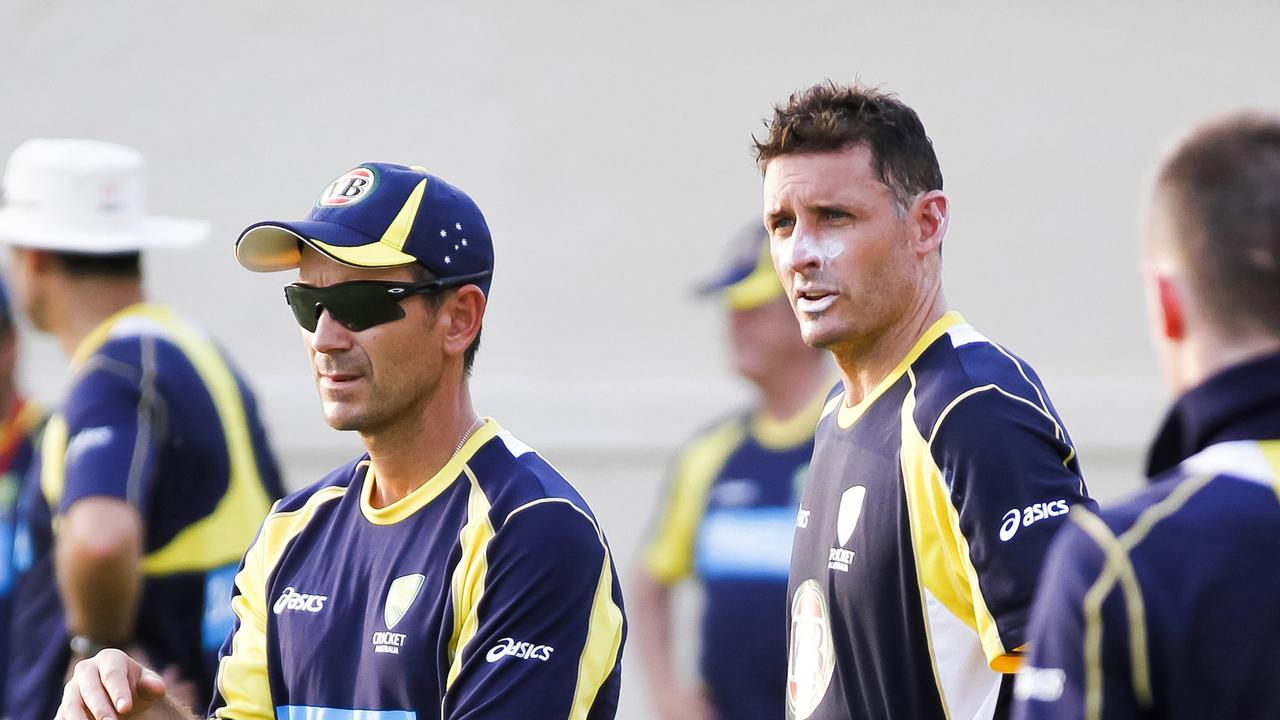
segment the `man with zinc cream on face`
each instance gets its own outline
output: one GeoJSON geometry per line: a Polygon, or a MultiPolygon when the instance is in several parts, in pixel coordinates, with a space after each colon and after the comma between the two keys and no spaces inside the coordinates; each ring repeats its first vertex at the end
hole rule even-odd
{"type": "Polygon", "coordinates": [[[1029,365],[949,311],[943,290],[941,248],[950,210],[935,152],[916,113],[892,94],[828,83],[795,94],[777,107],[757,150],[763,177],[764,222],[770,234],[773,261],[799,321],[805,343],[831,351],[842,380],[818,424],[813,458],[798,514],[788,591],[789,649],[787,700],[790,718],[972,719],[1007,716],[1011,673],[1017,669],[1026,639],[1026,616],[1046,546],[1071,505],[1088,502],[1074,447],[1043,386],[1029,365]]]}

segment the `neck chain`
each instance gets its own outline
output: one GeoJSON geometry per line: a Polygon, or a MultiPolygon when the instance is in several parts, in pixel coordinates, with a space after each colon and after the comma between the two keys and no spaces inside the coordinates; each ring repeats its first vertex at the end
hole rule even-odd
{"type": "Polygon", "coordinates": [[[484,425],[484,421],[480,418],[476,418],[470,427],[462,437],[452,454],[450,459],[451,459],[457,456],[466,442],[472,435],[475,431],[484,425]]]}

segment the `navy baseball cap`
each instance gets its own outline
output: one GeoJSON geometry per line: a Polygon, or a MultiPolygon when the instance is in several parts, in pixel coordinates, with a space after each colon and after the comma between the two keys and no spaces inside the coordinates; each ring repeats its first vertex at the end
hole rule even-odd
{"type": "Polygon", "coordinates": [[[345,266],[368,268],[386,268],[418,263],[439,278],[479,275],[484,278],[475,282],[488,296],[495,256],[488,226],[477,204],[463,191],[420,167],[381,163],[363,163],[329,183],[304,221],[263,221],[247,227],[238,238],[235,251],[239,264],[255,272],[271,272],[296,268],[300,263],[302,242],[345,266]]]}
{"type": "Polygon", "coordinates": [[[761,306],[785,293],[772,263],[768,235],[759,220],[753,220],[730,239],[728,257],[722,270],[715,276],[698,287],[698,294],[719,296],[731,310],[748,310],[761,306]]]}

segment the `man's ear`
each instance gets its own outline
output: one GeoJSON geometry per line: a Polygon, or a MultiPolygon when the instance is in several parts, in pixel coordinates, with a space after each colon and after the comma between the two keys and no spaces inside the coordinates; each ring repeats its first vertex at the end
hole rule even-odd
{"type": "Polygon", "coordinates": [[[29,248],[15,247],[12,252],[11,259],[14,264],[21,267],[28,277],[32,277],[45,274],[59,267],[58,263],[52,253],[44,250],[29,248]]]}
{"type": "Polygon", "coordinates": [[[922,257],[939,251],[946,233],[949,221],[949,199],[940,189],[919,194],[910,207],[910,217],[918,231],[914,244],[915,251],[922,257]]]}
{"type": "Polygon", "coordinates": [[[449,354],[463,355],[480,331],[487,302],[484,294],[476,285],[466,285],[453,292],[441,308],[445,327],[442,342],[444,351],[449,354]]]}
{"type": "Polygon", "coordinates": [[[1149,264],[1144,264],[1143,273],[1147,291],[1153,329],[1158,337],[1174,342],[1179,342],[1185,338],[1186,330],[1186,311],[1184,293],[1181,285],[1175,277],[1149,264]]]}

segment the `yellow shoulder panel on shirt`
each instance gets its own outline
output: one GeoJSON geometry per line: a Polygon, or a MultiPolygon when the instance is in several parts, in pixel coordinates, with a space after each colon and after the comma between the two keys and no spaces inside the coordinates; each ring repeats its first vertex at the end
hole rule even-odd
{"type": "Polygon", "coordinates": [[[694,441],[678,456],[670,490],[655,526],[656,530],[645,549],[643,559],[645,570],[658,582],[670,585],[692,573],[695,536],[703,515],[709,490],[728,458],[747,436],[743,421],[736,418],[722,424],[694,441]]]}
{"type": "Polygon", "coordinates": [[[267,666],[266,633],[267,613],[266,582],[290,541],[305,529],[323,504],[341,497],[348,488],[340,486],[329,486],[316,491],[299,510],[271,514],[263,523],[257,539],[245,555],[243,566],[233,580],[238,591],[231,604],[239,624],[231,639],[230,652],[220,659],[216,682],[218,692],[226,703],[215,711],[213,717],[240,720],[274,720],[275,712],[271,697],[267,666]]]}
{"type": "Polygon", "coordinates": [[[55,414],[49,419],[41,440],[40,457],[40,480],[41,490],[46,502],[51,510],[56,524],[65,482],[65,457],[68,441],[68,429],[65,421],[60,414],[55,414]]]}
{"type": "Polygon", "coordinates": [[[958,515],[926,439],[921,435],[913,417],[915,407],[914,376],[909,373],[913,390],[906,395],[901,412],[902,438],[901,457],[910,525],[921,586],[935,597],[949,612],[975,632],[992,670],[1007,673],[1017,670],[1018,656],[1004,648],[996,623],[987,606],[981,592],[977,572],[972,563],[967,540],[960,529],[958,515]]]}
{"type": "Polygon", "coordinates": [[[266,515],[271,503],[261,481],[242,397],[234,375],[215,347],[205,336],[177,318],[165,308],[156,306],[139,306],[134,313],[151,319],[165,329],[167,338],[181,350],[202,380],[215,406],[228,450],[229,474],[227,490],[211,514],[183,529],[169,543],[144,557],[142,563],[143,572],[150,575],[207,570],[237,562],[243,550],[251,542],[260,519],[266,515]]]}

